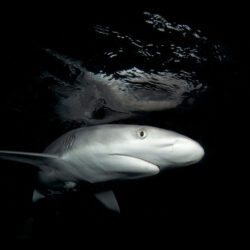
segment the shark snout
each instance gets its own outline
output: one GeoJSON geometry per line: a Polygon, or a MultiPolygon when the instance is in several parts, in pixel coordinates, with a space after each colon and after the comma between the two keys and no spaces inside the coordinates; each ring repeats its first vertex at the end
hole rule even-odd
{"type": "Polygon", "coordinates": [[[188,165],[193,164],[198,162],[203,158],[204,154],[204,150],[202,146],[197,142],[191,139],[184,137],[182,138],[178,138],[172,147],[172,162],[177,164],[180,165],[188,165]]]}

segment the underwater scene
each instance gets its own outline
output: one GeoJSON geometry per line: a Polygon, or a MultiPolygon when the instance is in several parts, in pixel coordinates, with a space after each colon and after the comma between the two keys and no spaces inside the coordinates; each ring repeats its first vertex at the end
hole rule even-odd
{"type": "Polygon", "coordinates": [[[104,246],[119,238],[121,245],[137,240],[146,243],[148,237],[166,239],[172,235],[188,235],[192,238],[199,237],[220,237],[225,228],[229,229],[238,217],[228,208],[241,203],[236,191],[237,182],[241,179],[236,174],[242,166],[236,156],[239,151],[237,140],[246,125],[240,117],[240,110],[247,106],[249,77],[247,72],[248,66],[243,59],[249,45],[245,29],[244,16],[238,19],[229,11],[216,11],[209,14],[203,9],[184,12],[161,7],[141,8],[91,9],[76,11],[76,15],[51,11],[52,16],[25,20],[22,15],[7,24],[3,32],[1,87],[0,96],[1,106],[0,145],[2,226],[5,232],[4,239],[24,241],[70,240],[94,243],[102,237],[104,246]],[[51,165],[59,181],[55,185],[63,185],[63,189],[47,189],[35,194],[35,203],[33,191],[39,188],[39,181],[50,185],[51,165]],[[177,141],[188,143],[171,147],[170,151],[162,149],[162,142],[172,145],[177,141]],[[132,167],[138,163],[147,167],[147,172],[138,172],[132,167]],[[72,164],[72,171],[62,161],[72,164]],[[39,175],[45,168],[49,175],[39,175]],[[28,151],[31,155],[19,155],[28,151]],[[95,170],[95,165],[102,170],[95,170]],[[83,169],[75,169],[76,165],[83,169]]]}

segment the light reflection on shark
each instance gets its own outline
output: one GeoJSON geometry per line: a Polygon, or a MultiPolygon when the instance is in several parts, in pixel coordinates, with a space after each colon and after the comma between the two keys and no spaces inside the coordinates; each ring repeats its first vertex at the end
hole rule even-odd
{"type": "MultiPolygon", "coordinates": [[[[118,180],[137,179],[155,175],[167,168],[190,165],[199,162],[204,154],[204,150],[199,143],[187,137],[172,131],[149,126],[112,124],[86,127],[73,130],[63,135],[49,145],[43,153],[35,153],[8,151],[0,151],[0,158],[10,160],[27,163],[38,167],[39,190],[35,190],[33,196],[33,201],[40,199],[50,192],[58,192],[68,189],[72,189],[78,184],[84,181],[91,183],[100,183],[118,180]]],[[[96,193],[96,198],[100,201],[108,208],[114,211],[121,211],[112,190],[102,192],[96,193]]]]}

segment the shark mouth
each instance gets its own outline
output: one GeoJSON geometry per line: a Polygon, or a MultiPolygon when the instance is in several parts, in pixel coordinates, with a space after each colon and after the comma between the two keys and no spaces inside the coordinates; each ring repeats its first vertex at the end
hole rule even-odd
{"type": "Polygon", "coordinates": [[[134,156],[123,154],[110,154],[108,155],[114,156],[118,156],[130,158],[132,159],[136,159],[144,162],[152,166],[153,167],[158,169],[157,172],[161,171],[160,170],[160,167],[156,164],[152,162],[136,156],[134,156]]]}

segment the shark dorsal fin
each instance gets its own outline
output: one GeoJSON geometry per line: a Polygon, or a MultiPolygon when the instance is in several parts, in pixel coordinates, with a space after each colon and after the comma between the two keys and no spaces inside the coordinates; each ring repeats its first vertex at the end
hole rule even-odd
{"type": "Polygon", "coordinates": [[[3,159],[8,160],[25,163],[33,165],[39,167],[39,168],[43,166],[48,164],[49,161],[55,160],[59,158],[59,156],[55,155],[39,153],[24,152],[14,151],[0,151],[0,158],[3,159]]]}

